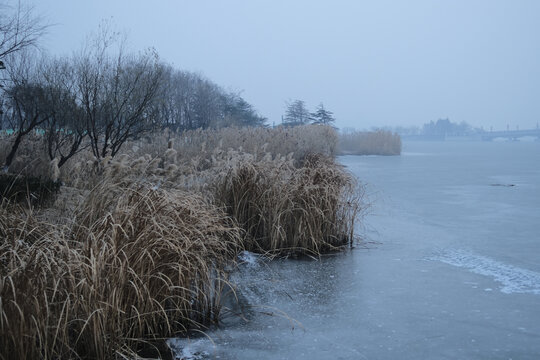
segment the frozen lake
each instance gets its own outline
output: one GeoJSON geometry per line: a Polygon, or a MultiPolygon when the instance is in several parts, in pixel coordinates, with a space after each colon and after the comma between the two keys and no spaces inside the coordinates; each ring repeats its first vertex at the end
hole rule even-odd
{"type": "Polygon", "coordinates": [[[369,157],[347,156],[339,158],[367,186],[373,206],[360,231],[366,239],[366,245],[344,253],[325,257],[319,261],[283,260],[266,263],[249,254],[245,256],[246,262],[234,277],[242,294],[241,303],[249,306],[243,317],[227,315],[222,329],[209,331],[207,337],[174,341],[180,358],[203,359],[534,359],[540,358],[540,142],[496,142],[430,143],[405,143],[401,157],[369,157]]]}

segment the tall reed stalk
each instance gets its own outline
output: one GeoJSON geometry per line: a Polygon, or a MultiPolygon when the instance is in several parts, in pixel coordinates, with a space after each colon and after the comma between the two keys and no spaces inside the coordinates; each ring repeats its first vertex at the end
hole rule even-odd
{"type": "Polygon", "coordinates": [[[365,132],[358,131],[342,134],[340,134],[338,144],[338,153],[345,155],[349,154],[356,155],[400,155],[402,146],[401,138],[398,134],[383,130],[375,130],[377,131],[365,132]]]}
{"type": "MultiPolygon", "coordinates": [[[[180,191],[160,191],[138,184],[126,189],[115,202],[84,215],[88,206],[94,206],[96,197],[112,194],[98,187],[82,208],[77,225],[71,228],[36,222],[31,214],[15,214],[2,223],[0,298],[0,358],[115,358],[119,356],[133,356],[148,345],[219,319],[219,299],[225,276],[223,266],[233,257],[240,242],[239,231],[225,215],[196,195],[180,191]]],[[[14,213],[10,207],[3,207],[3,214],[14,213]]]]}
{"type": "Polygon", "coordinates": [[[278,254],[305,253],[315,255],[334,250],[354,240],[354,220],[361,209],[358,199],[358,187],[352,176],[330,158],[319,155],[310,155],[305,158],[302,166],[297,168],[289,161],[282,159],[272,161],[260,162],[253,161],[241,162],[230,167],[228,173],[216,187],[216,200],[224,205],[230,215],[235,218],[246,233],[245,245],[248,250],[278,254]]]}
{"type": "MultiPolygon", "coordinates": [[[[153,356],[164,355],[164,339],[219,320],[222,289],[227,280],[226,267],[233,262],[237,253],[243,249],[274,255],[306,254],[315,255],[338,249],[353,242],[356,214],[363,212],[362,187],[334,158],[337,137],[333,129],[321,125],[292,129],[229,129],[157,134],[153,137],[127,143],[124,152],[114,158],[94,159],[89,152],[80,152],[60,169],[47,162],[20,174],[40,176],[52,174],[65,184],[56,198],[37,210],[3,201],[0,205],[0,359],[103,359],[134,358],[154,348],[153,356]]],[[[20,149],[23,156],[30,154],[29,149],[20,149]]]]}

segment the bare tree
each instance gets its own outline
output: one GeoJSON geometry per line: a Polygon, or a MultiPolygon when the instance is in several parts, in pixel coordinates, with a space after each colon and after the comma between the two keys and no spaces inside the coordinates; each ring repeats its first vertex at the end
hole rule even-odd
{"type": "Polygon", "coordinates": [[[4,90],[6,104],[4,118],[7,126],[14,131],[11,149],[4,162],[4,170],[8,169],[14,159],[23,138],[33,132],[37,133],[46,146],[47,154],[51,160],[58,158],[58,168],[83,148],[83,141],[87,134],[82,109],[77,101],[74,83],[74,69],[73,62],[69,59],[49,59],[39,56],[25,48],[15,55],[11,54],[9,58],[13,57],[17,60],[10,60],[9,79],[4,90]]]}
{"type": "Polygon", "coordinates": [[[263,126],[266,119],[258,114],[254,107],[241,97],[239,93],[227,92],[210,80],[200,74],[174,69],[171,65],[160,64],[162,76],[156,98],[149,111],[153,129],[168,128],[174,130],[189,130],[199,128],[233,126],[263,126]]]}
{"type": "MultiPolygon", "coordinates": [[[[10,56],[10,63],[16,60],[12,55],[36,44],[39,37],[45,32],[47,25],[43,25],[41,19],[33,14],[32,7],[23,7],[19,1],[14,9],[4,3],[0,3],[0,71],[9,70],[5,63],[10,56]]],[[[30,109],[25,107],[32,97],[25,97],[24,93],[31,89],[32,85],[26,82],[13,83],[12,81],[16,72],[22,70],[21,66],[27,60],[27,56],[22,56],[22,61],[18,65],[18,69],[9,71],[8,78],[2,76],[2,83],[0,87],[5,90],[7,80],[10,86],[10,94],[4,93],[0,99],[1,106],[0,111],[1,120],[0,127],[16,124],[17,126],[11,128],[17,131],[11,150],[4,162],[4,172],[8,168],[12,161],[23,137],[32,131],[43,120],[43,116],[31,115],[30,109]],[[10,114],[3,113],[10,110],[10,114]]],[[[12,64],[14,68],[18,64],[12,64]]],[[[34,87],[33,91],[38,91],[34,87]]]]}
{"type": "Polygon", "coordinates": [[[107,91],[109,100],[105,119],[105,131],[101,157],[105,156],[107,152],[107,146],[110,146],[112,156],[116,155],[123,143],[128,139],[150,130],[152,126],[152,121],[149,116],[152,103],[155,101],[161,78],[161,69],[158,65],[157,53],[148,52],[137,56],[130,56],[123,59],[119,57],[118,62],[112,74],[107,91]]]}
{"type": "Polygon", "coordinates": [[[209,80],[202,78],[197,78],[195,85],[195,90],[191,105],[194,113],[194,117],[198,127],[205,129],[216,123],[222,115],[221,108],[220,90],[218,86],[209,80]]]}
{"type": "Polygon", "coordinates": [[[32,8],[22,6],[20,1],[14,9],[5,4],[0,4],[0,68],[5,67],[4,62],[4,58],[8,55],[30,46],[36,45],[38,38],[44,33],[48,26],[44,25],[40,17],[34,15],[32,8]]]}
{"type": "Polygon", "coordinates": [[[173,78],[175,71],[170,65],[164,64],[160,64],[161,70],[161,78],[160,85],[156,91],[155,100],[149,108],[149,118],[151,122],[153,131],[165,128],[176,130],[180,123],[179,109],[175,104],[174,88],[173,83],[173,78]]]}
{"type": "Polygon", "coordinates": [[[15,135],[9,152],[4,162],[4,171],[7,171],[14,158],[22,139],[47,121],[50,115],[49,110],[45,105],[48,101],[46,98],[48,95],[39,82],[39,71],[34,56],[26,51],[22,56],[18,56],[11,61],[11,65],[8,70],[10,83],[8,88],[4,89],[6,102],[5,109],[4,120],[11,129],[13,129],[15,135]]]}
{"type": "Polygon", "coordinates": [[[94,43],[81,54],[78,59],[76,79],[77,83],[78,99],[84,110],[86,128],[90,141],[90,145],[94,154],[98,158],[103,158],[108,155],[115,156],[127,139],[137,136],[152,128],[152,122],[149,116],[160,85],[163,67],[159,65],[157,54],[152,50],[136,55],[126,55],[123,43],[118,40],[117,34],[111,34],[108,29],[104,29],[98,36],[94,38],[94,43]]]}
{"type": "Polygon", "coordinates": [[[167,65],[162,65],[164,74],[162,78],[158,99],[154,104],[156,108],[153,113],[156,122],[160,122],[162,127],[167,127],[173,129],[186,130],[200,128],[206,128],[212,126],[221,126],[227,111],[227,105],[225,102],[226,93],[217,85],[200,74],[176,70],[167,65]]]}
{"type": "Polygon", "coordinates": [[[83,110],[77,100],[74,65],[72,59],[52,59],[44,62],[42,69],[42,81],[48,103],[45,105],[48,110],[49,116],[44,126],[47,149],[48,155],[51,160],[58,158],[58,168],[65,164],[67,160],[85,148],[83,141],[87,135],[83,110]]]}
{"type": "Polygon", "coordinates": [[[172,82],[174,105],[177,109],[177,114],[181,130],[185,130],[194,129],[200,127],[196,121],[196,117],[194,113],[195,93],[195,87],[199,76],[193,73],[182,71],[176,71],[173,77],[172,82]]]}

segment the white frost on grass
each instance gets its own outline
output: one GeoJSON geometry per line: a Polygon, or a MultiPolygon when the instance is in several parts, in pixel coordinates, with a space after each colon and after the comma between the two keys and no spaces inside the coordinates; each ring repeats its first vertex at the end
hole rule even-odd
{"type": "Polygon", "coordinates": [[[428,259],[438,261],[451,265],[464,268],[474,273],[494,278],[494,280],[502,284],[500,291],[507,294],[516,293],[526,293],[540,295],[540,273],[521,268],[503,263],[487,257],[475,254],[471,252],[463,250],[446,250],[428,259]]]}

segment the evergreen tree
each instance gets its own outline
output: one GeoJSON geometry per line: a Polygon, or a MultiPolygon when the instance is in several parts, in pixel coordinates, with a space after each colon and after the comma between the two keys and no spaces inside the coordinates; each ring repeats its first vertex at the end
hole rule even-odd
{"type": "Polygon", "coordinates": [[[316,112],[312,113],[310,119],[312,120],[313,124],[330,125],[334,122],[335,122],[335,119],[332,112],[325,109],[323,103],[321,102],[318,106],[316,110],[316,112]]]}
{"type": "Polygon", "coordinates": [[[255,127],[260,126],[265,126],[266,118],[259,115],[253,106],[244,99],[238,93],[230,93],[223,95],[223,107],[224,119],[222,120],[223,126],[228,126],[232,125],[239,126],[251,126],[255,127]]]}
{"type": "Polygon", "coordinates": [[[303,125],[309,123],[310,118],[310,114],[306,107],[305,102],[301,100],[296,100],[287,105],[286,112],[283,121],[283,125],[288,126],[292,126],[303,125]]]}

